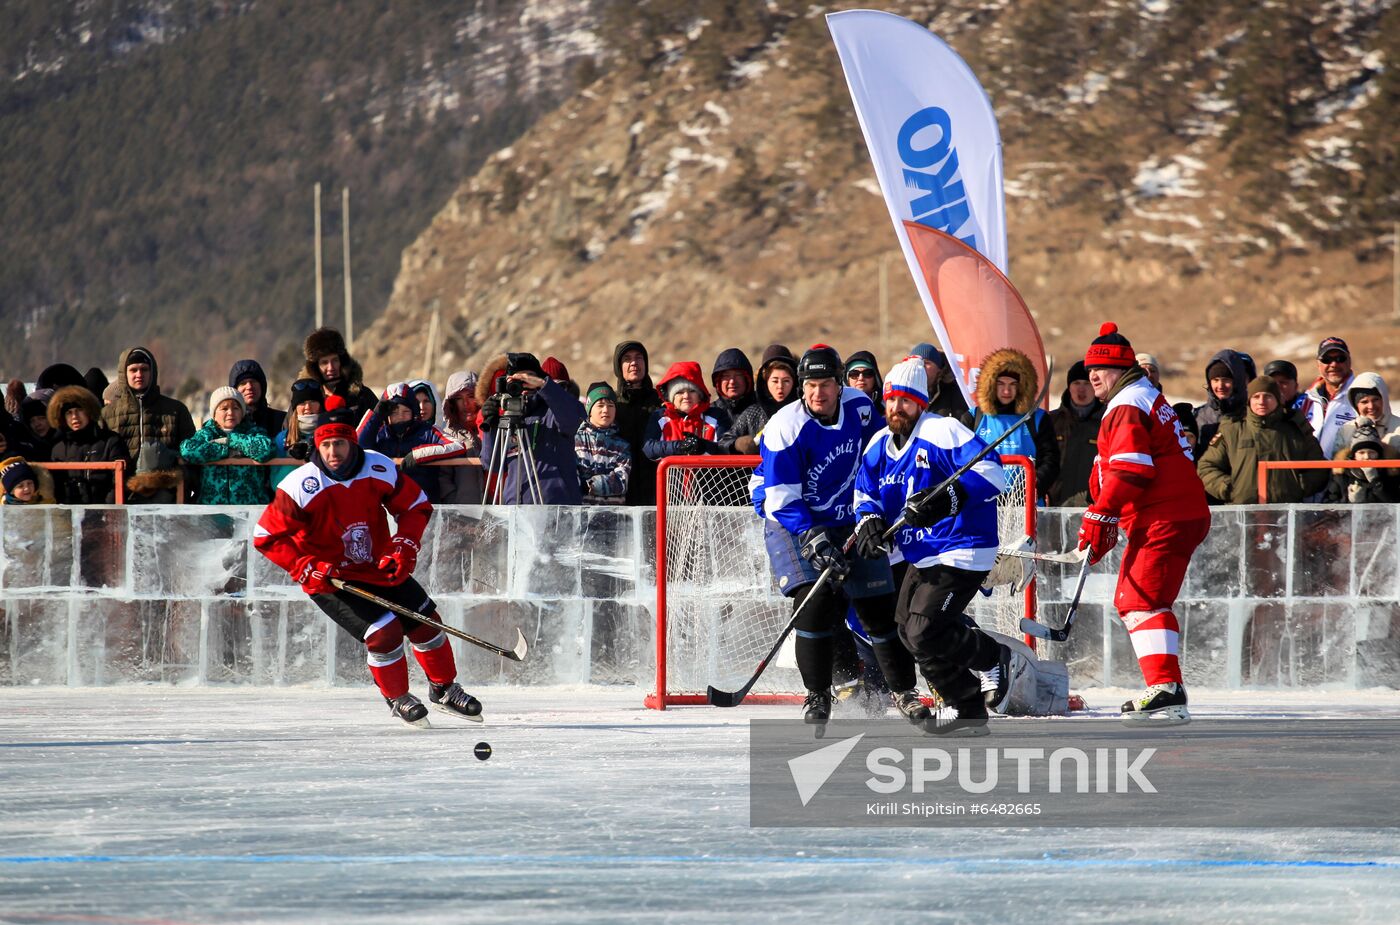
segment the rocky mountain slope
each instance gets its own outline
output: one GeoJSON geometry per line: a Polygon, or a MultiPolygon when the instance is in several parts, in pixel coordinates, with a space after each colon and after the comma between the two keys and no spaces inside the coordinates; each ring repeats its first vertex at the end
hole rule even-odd
{"type": "Polygon", "coordinates": [[[602,55],[594,0],[474,0],[468,3],[310,2],[303,0],[63,0],[17,0],[0,5],[0,221],[5,243],[0,252],[0,370],[31,377],[53,360],[112,366],[122,345],[143,341],[163,355],[168,390],[187,380],[191,391],[205,391],[241,356],[260,356],[280,382],[300,363],[300,342],[314,315],[312,185],[323,183],[326,318],[342,319],[341,187],[350,187],[355,302],[361,328],[384,308],[403,251],[464,177],[591,77],[602,55]]]}
{"type": "MultiPolygon", "coordinates": [[[[1350,338],[1360,366],[1392,371],[1400,362],[1400,320],[1391,316],[1391,222],[1398,218],[1400,13],[1393,2],[1099,2],[1034,0],[1013,4],[953,0],[941,3],[894,2],[885,7],[927,25],[961,52],[985,83],[999,116],[1005,145],[1011,277],[1025,296],[1063,370],[1109,317],[1166,364],[1169,393],[1196,397],[1207,356],[1222,345],[1293,359],[1307,372],[1316,341],[1326,333],[1350,338]]],[[[930,331],[894,241],[819,4],[657,0],[607,14],[599,27],[620,62],[464,181],[403,255],[388,306],[359,348],[373,382],[427,372],[439,379],[508,347],[559,356],[580,381],[610,375],[611,344],[629,336],[647,341],[657,361],[712,358],[722,347],[829,341],[844,351],[873,347],[887,364],[930,331]],[[425,337],[435,312],[443,332],[425,360],[425,337]],[[881,279],[887,279],[887,314],[881,319],[881,279]]]]}

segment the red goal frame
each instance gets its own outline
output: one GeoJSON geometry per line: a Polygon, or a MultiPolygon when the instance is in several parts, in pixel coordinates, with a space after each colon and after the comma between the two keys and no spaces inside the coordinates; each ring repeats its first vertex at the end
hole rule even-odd
{"type": "MultiPolygon", "coordinates": [[[[758,467],[762,457],[755,455],[735,456],[716,456],[669,457],[661,461],[657,472],[656,567],[656,651],[655,690],[647,694],[644,701],[646,708],[664,710],[669,706],[704,705],[708,702],[705,692],[670,692],[667,688],[667,563],[667,473],[673,468],[705,469],[758,467]]],[[[1034,462],[1027,457],[1019,455],[1001,456],[1002,464],[1019,466],[1025,473],[1026,507],[1025,525],[1026,535],[1034,539],[1036,524],[1036,488],[1034,462]]],[[[752,692],[744,699],[747,704],[800,703],[805,695],[798,693],[752,692]]],[[[1034,619],[1036,614],[1035,583],[1033,578],[1025,589],[1024,616],[1034,619]]],[[[1034,647],[1035,637],[1025,636],[1027,644],[1034,647]]]]}

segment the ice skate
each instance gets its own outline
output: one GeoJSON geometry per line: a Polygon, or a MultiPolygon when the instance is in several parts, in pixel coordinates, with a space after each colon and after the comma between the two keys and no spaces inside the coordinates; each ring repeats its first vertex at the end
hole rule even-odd
{"type": "Polygon", "coordinates": [[[1190,722],[1190,715],[1187,709],[1187,696],[1183,685],[1178,683],[1150,685],[1142,695],[1124,703],[1121,708],[1121,720],[1127,726],[1168,726],[1183,725],[1190,722]]]}
{"type": "Polygon", "coordinates": [[[926,734],[937,736],[948,736],[975,737],[988,735],[988,714],[984,698],[980,694],[957,704],[945,704],[932,713],[921,725],[926,734]]]}
{"type": "Polygon", "coordinates": [[[829,689],[824,691],[809,691],[803,703],[804,712],[803,717],[805,723],[816,726],[814,732],[816,738],[822,738],[825,733],[825,728],[830,718],[832,707],[832,695],[829,689]]]}
{"type": "Polygon", "coordinates": [[[393,699],[386,698],[391,714],[409,725],[419,728],[431,728],[427,716],[427,709],[417,697],[410,693],[406,693],[393,699]]]}
{"type": "Polygon", "coordinates": [[[981,689],[987,708],[992,711],[1001,713],[1010,687],[1013,670],[1013,653],[1009,646],[1001,645],[999,663],[986,671],[976,672],[981,683],[981,689]]]}
{"type": "Polygon", "coordinates": [[[441,712],[478,723],[482,722],[482,703],[476,698],[464,691],[456,681],[443,685],[430,683],[429,692],[430,702],[441,712]]]}
{"type": "Polygon", "coordinates": [[[900,713],[913,725],[919,726],[931,717],[930,709],[923,703],[917,690],[912,689],[904,691],[891,693],[891,700],[900,713]]]}

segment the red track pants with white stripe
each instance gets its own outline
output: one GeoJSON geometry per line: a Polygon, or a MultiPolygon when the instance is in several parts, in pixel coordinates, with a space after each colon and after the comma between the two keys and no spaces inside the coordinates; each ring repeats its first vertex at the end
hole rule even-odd
{"type": "Polygon", "coordinates": [[[1210,517],[1185,521],[1153,520],[1135,517],[1126,529],[1126,543],[1115,596],[1115,605],[1128,630],[1146,685],[1182,682],[1179,660],[1179,624],[1172,610],[1193,552],[1207,536],[1210,524],[1210,517]]]}

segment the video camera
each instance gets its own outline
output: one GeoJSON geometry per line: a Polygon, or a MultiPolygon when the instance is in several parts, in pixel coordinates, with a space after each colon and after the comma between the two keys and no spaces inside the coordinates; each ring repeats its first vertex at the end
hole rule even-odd
{"type": "Polygon", "coordinates": [[[501,397],[501,413],[503,418],[518,418],[524,415],[524,397],[528,387],[522,382],[509,377],[521,371],[542,375],[538,362],[531,354],[521,353],[508,353],[505,375],[498,376],[495,382],[495,390],[501,397]]]}

